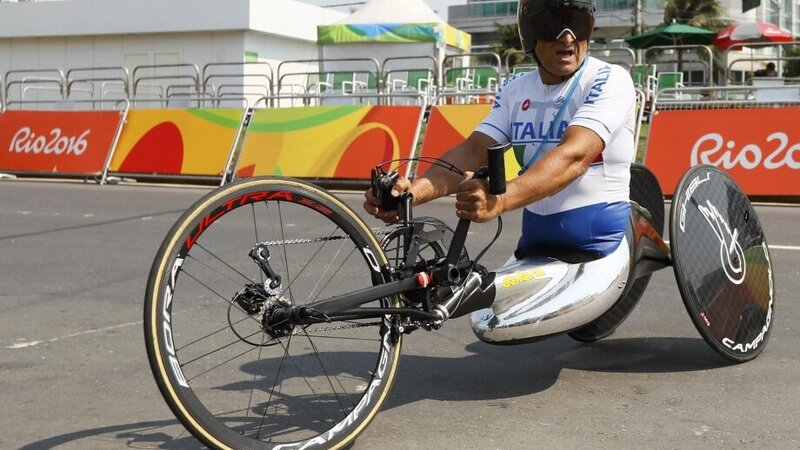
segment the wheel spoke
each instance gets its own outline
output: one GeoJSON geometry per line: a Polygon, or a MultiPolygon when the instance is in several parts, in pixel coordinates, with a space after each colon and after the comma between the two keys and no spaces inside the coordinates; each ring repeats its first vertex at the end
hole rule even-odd
{"type": "MultiPolygon", "coordinates": [[[[203,250],[209,255],[239,275],[245,280],[250,283],[255,283],[255,280],[247,276],[216,255],[216,254],[205,248],[200,242],[195,243],[195,247],[198,247],[203,250]]],[[[186,256],[191,257],[200,264],[230,280],[238,283],[238,281],[231,278],[195,257],[188,255],[186,256]]]]}
{"type": "MultiPolygon", "coordinates": [[[[192,377],[187,379],[188,382],[202,375],[204,375],[226,364],[243,356],[259,347],[251,346],[250,348],[216,365],[197,374],[192,377]]],[[[231,346],[242,342],[238,340],[223,346],[215,350],[213,350],[203,355],[197,357],[187,362],[182,364],[182,368],[205,357],[220,351],[231,346]]],[[[258,333],[253,333],[250,337],[254,336],[258,333]]]]}
{"type": "Polygon", "coordinates": [[[340,271],[345,264],[356,250],[355,246],[333,272],[329,279],[327,281],[320,289],[315,296],[313,295],[320,283],[326,276],[330,268],[331,267],[344,246],[340,246],[340,247],[336,254],[330,261],[328,265],[326,265],[325,269],[309,295],[308,305],[313,305],[325,289],[340,271]]]}
{"type": "Polygon", "coordinates": [[[185,274],[194,280],[199,284],[214,294],[225,302],[227,306],[231,307],[232,306],[244,315],[254,321],[260,324],[256,319],[251,316],[239,306],[239,305],[223,296],[207,284],[195,276],[185,270],[181,270],[181,273],[185,274]]]}
{"type": "MultiPolygon", "coordinates": [[[[306,333],[305,335],[309,342],[324,374],[334,394],[346,417],[347,413],[347,409],[344,405],[333,384],[330,373],[322,356],[319,350],[311,337],[306,333]]],[[[346,394],[346,390],[339,379],[334,374],[333,378],[335,378],[339,386],[342,390],[342,392],[346,394]]],[[[348,397],[353,407],[355,407],[355,403],[348,397]]]]}
{"type": "MultiPolygon", "coordinates": [[[[163,392],[165,387],[177,395],[168,398],[181,422],[195,424],[190,430],[203,440],[210,436],[230,448],[268,448],[282,444],[306,446],[322,435],[329,445],[345,445],[382,404],[388,384],[374,384],[376,377],[393,377],[397,347],[384,341],[383,319],[366,319],[355,316],[336,322],[298,325],[289,313],[283,323],[276,322],[286,308],[313,305],[324,299],[372,286],[378,282],[361,248],[374,242],[371,230],[313,186],[267,179],[229,184],[209,194],[192,213],[183,216],[165,241],[171,244],[153,265],[159,268],[158,279],[148,284],[147,330],[156,330],[148,353],[163,392]],[[249,256],[254,246],[269,246],[269,270],[260,268],[249,256]],[[279,275],[281,282],[276,293],[270,286],[270,270],[279,275]],[[155,369],[153,346],[163,369],[155,369]],[[193,245],[183,246],[188,232],[193,245]],[[352,415],[355,407],[363,408],[362,414],[352,415]],[[375,370],[388,362],[388,370],[375,370]]],[[[401,260],[408,234],[390,244],[392,250],[368,247],[381,260],[381,251],[401,260]]]]}

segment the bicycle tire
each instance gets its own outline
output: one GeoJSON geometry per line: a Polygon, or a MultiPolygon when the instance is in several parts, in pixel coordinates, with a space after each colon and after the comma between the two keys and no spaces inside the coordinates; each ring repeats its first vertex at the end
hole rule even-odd
{"type": "MultiPolygon", "coordinates": [[[[568,332],[569,337],[581,342],[592,343],[612,335],[616,330],[632,312],[647,288],[652,274],[648,274],[635,280],[630,280],[625,284],[629,287],[611,308],[596,319],[575,330],[568,332]]],[[[652,218],[651,223],[659,234],[663,236],[665,210],[662,190],[656,177],[648,168],[640,164],[632,163],[631,168],[630,193],[631,199],[647,210],[652,218]]]]}
{"type": "MultiPolygon", "coordinates": [[[[254,243],[271,242],[283,251],[270,265],[283,280],[278,292],[261,302],[312,303],[318,299],[385,282],[385,254],[367,225],[339,199],[312,184],[288,178],[250,178],[217,188],[199,200],[181,216],[164,239],[151,268],[145,296],[144,329],[148,360],[159,390],[176,417],[199,441],[212,448],[259,449],[292,448],[340,448],[352,442],[365,428],[383,404],[395,378],[401,347],[401,337],[391,332],[390,316],[371,320],[293,328],[280,337],[266,333],[250,298],[235,289],[236,283],[265,284],[261,269],[245,253],[254,243]],[[313,242],[302,233],[318,233],[322,240],[313,242]],[[288,247],[299,260],[290,262],[288,247]],[[248,222],[252,222],[254,232],[249,236],[248,222]],[[264,240],[271,230],[274,241],[264,240]],[[317,264],[325,267],[320,276],[317,264]],[[321,230],[312,220],[324,224],[321,230]]],[[[380,300],[380,306],[400,306],[398,297],[380,300]]]]}

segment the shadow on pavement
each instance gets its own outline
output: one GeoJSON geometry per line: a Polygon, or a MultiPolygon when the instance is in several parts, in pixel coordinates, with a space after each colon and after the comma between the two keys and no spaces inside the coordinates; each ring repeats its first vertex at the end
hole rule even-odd
{"type": "MultiPolygon", "coordinates": [[[[466,348],[472,355],[454,358],[411,355],[402,355],[398,377],[383,409],[389,409],[428,399],[444,401],[486,401],[510,399],[543,391],[555,384],[563,369],[617,373],[665,373],[710,370],[730,365],[727,361],[717,355],[699,338],[638,338],[610,339],[590,344],[581,344],[564,336],[536,343],[513,346],[492,346],[479,342],[470,343],[466,348]]],[[[114,446],[121,444],[127,447],[178,450],[204,448],[201,444],[181,428],[182,433],[175,438],[173,428],[181,426],[176,420],[145,422],[86,430],[48,438],[23,446],[20,450],[51,449],[70,443],[80,443],[83,449],[97,442],[99,449],[112,442],[114,446]]]]}
{"type": "Polygon", "coordinates": [[[81,444],[69,448],[141,448],[175,450],[193,450],[205,448],[193,437],[186,431],[176,437],[162,430],[167,427],[177,427],[181,425],[175,420],[168,421],[157,421],[111,426],[74,432],[47,438],[22,446],[19,450],[39,450],[59,448],[70,443],[81,444]]]}
{"type": "Polygon", "coordinates": [[[384,409],[392,408],[425,399],[450,401],[501,400],[532,394],[546,390],[556,382],[562,369],[618,373],[664,373],[708,370],[727,366],[731,364],[719,356],[700,338],[641,338],[609,339],[589,344],[578,343],[567,337],[558,337],[531,344],[512,346],[493,346],[479,342],[469,344],[466,348],[472,355],[455,358],[401,355],[399,374],[384,409]]]}

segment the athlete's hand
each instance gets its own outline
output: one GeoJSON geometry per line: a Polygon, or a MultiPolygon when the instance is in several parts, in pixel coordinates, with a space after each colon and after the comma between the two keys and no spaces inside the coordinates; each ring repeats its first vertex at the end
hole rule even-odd
{"type": "MultiPolygon", "coordinates": [[[[387,223],[395,223],[400,219],[397,210],[381,210],[379,200],[373,195],[371,187],[365,191],[365,195],[364,208],[367,213],[387,223]]],[[[394,197],[400,197],[405,192],[409,191],[411,187],[411,181],[404,177],[400,177],[397,181],[392,189],[391,194],[394,197]]]]}
{"type": "Polygon", "coordinates": [[[456,197],[456,213],[457,217],[480,223],[487,222],[495,218],[504,212],[501,197],[490,194],[488,190],[488,181],[485,179],[473,179],[473,172],[467,172],[465,180],[460,183],[456,197]]]}

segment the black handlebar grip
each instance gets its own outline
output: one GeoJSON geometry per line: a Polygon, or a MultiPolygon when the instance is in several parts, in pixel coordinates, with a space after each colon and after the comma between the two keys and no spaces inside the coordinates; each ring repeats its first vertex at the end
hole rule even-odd
{"type": "Polygon", "coordinates": [[[511,145],[510,143],[498,143],[487,148],[488,156],[489,182],[489,193],[493,195],[498,195],[506,192],[506,183],[504,159],[504,155],[506,151],[511,145]]]}
{"type": "Polygon", "coordinates": [[[387,211],[396,210],[400,203],[400,198],[391,195],[391,191],[395,184],[399,178],[399,174],[395,171],[390,172],[387,174],[380,174],[374,169],[371,170],[371,182],[373,195],[379,200],[381,210],[387,211]]]}

